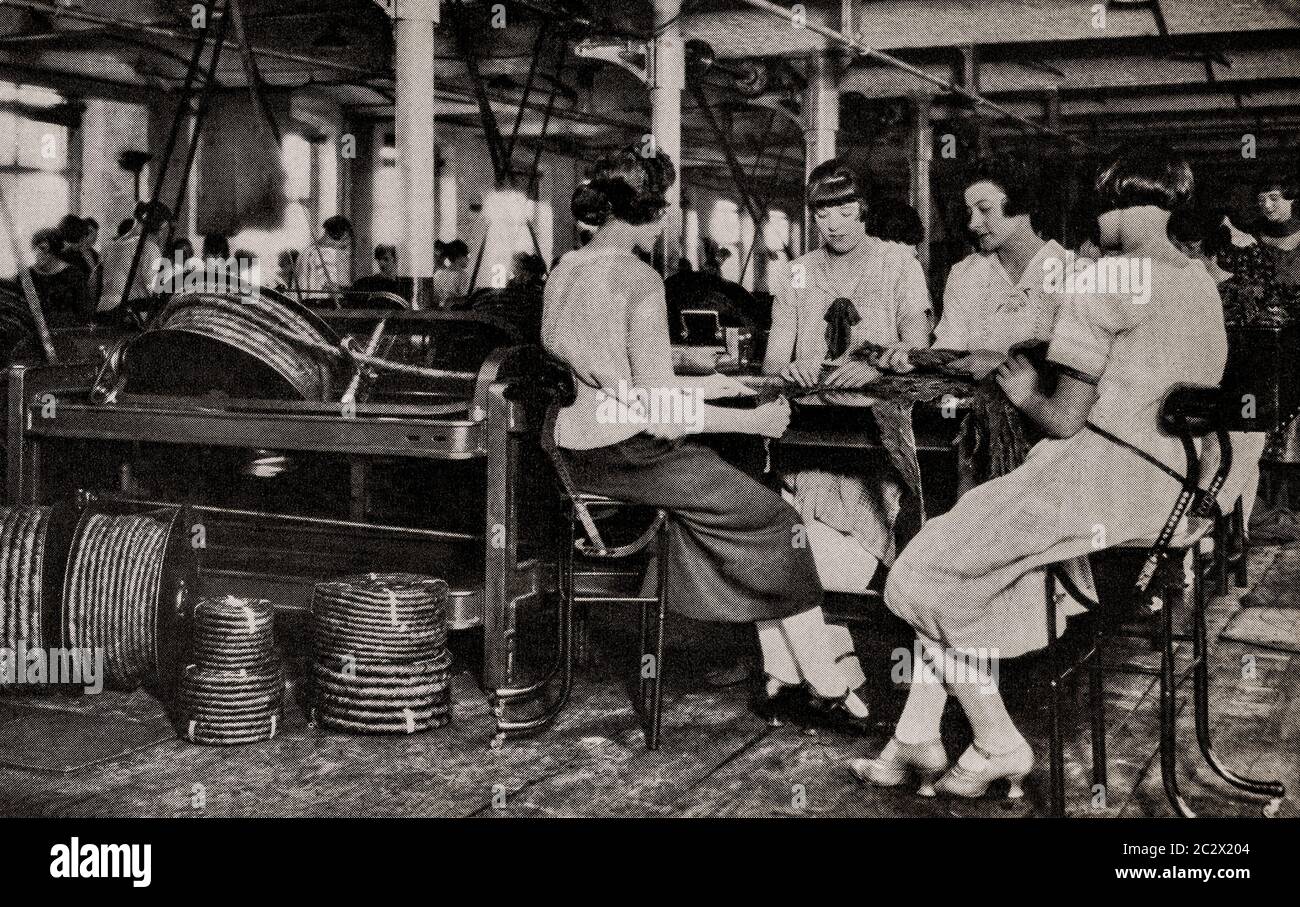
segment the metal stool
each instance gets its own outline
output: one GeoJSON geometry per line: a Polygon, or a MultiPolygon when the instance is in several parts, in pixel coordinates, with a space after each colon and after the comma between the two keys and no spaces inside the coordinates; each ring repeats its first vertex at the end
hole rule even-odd
{"type": "Polygon", "coordinates": [[[640,605],[640,657],[638,663],[637,696],[633,703],[644,733],[647,749],[658,750],[661,724],[667,555],[666,512],[657,509],[651,526],[630,544],[611,547],[606,545],[590,516],[591,510],[610,510],[639,506],[597,495],[575,492],[566,494],[568,532],[561,556],[560,592],[566,608],[576,607],[578,657],[580,662],[586,661],[588,606],[593,603],[636,603],[640,605]],[[577,557],[607,562],[627,559],[647,549],[653,540],[658,544],[658,580],[656,596],[578,595],[575,581],[580,578],[637,576],[637,571],[595,570],[577,570],[577,557]],[[585,537],[579,535],[579,520],[584,525],[585,537]]]}
{"type": "MultiPolygon", "coordinates": [[[[1149,555],[1136,584],[1139,604],[1147,604],[1143,618],[1156,621],[1155,631],[1136,635],[1153,640],[1160,653],[1160,748],[1162,783],[1176,815],[1189,818],[1196,816],[1179,794],[1177,782],[1177,691],[1190,672],[1193,680],[1194,713],[1200,754],[1215,773],[1237,789],[1279,800],[1285,795],[1285,787],[1277,781],[1263,781],[1240,776],[1223,765],[1214,752],[1209,728],[1209,682],[1206,607],[1206,558],[1200,543],[1224,522],[1215,502],[1231,467],[1232,455],[1217,388],[1182,387],[1170,392],[1161,408],[1163,429],[1182,440],[1187,466],[1183,489],[1159,537],[1117,545],[1118,550],[1144,551],[1149,555]],[[1176,676],[1174,642],[1182,639],[1174,633],[1174,611],[1185,601],[1185,570],[1188,553],[1192,555],[1192,663],[1176,676]],[[1210,483],[1197,501],[1200,469],[1193,438],[1215,432],[1222,452],[1221,463],[1210,483]]],[[[1058,579],[1064,580],[1055,567],[1046,570],[1046,616],[1050,678],[1050,805],[1052,816],[1065,815],[1064,753],[1060,719],[1063,682],[1083,666],[1088,667],[1094,784],[1106,784],[1104,690],[1104,667],[1100,656],[1107,634],[1101,614],[1096,614],[1091,648],[1071,664],[1063,667],[1057,636],[1055,592],[1058,579]]],[[[1226,555],[1218,545],[1213,556],[1227,566],[1226,555]]],[[[1240,500],[1233,516],[1236,526],[1241,527],[1240,500]]],[[[1236,569],[1245,569],[1244,550],[1236,569]]],[[[1127,672],[1152,673],[1148,670],[1127,668],[1127,672]]],[[[1271,804],[1263,812],[1268,816],[1276,806],[1271,804]]],[[[1065,583],[1078,600],[1085,599],[1065,583]]]]}

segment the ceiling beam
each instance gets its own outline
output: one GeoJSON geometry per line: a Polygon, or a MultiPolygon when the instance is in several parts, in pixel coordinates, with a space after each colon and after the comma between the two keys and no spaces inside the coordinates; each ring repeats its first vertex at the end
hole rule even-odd
{"type": "MultiPolygon", "coordinates": [[[[900,0],[859,0],[855,17],[860,41],[880,50],[1070,42],[1122,38],[1157,38],[1157,25],[1149,9],[1126,10],[1112,5],[1106,12],[1103,29],[1097,27],[1092,3],[1076,0],[900,0]]],[[[751,10],[700,12],[683,18],[681,28],[684,37],[709,41],[719,59],[750,57],[803,57],[821,51],[827,43],[808,29],[773,27],[770,18],[751,10]]],[[[1293,3],[1268,0],[1160,0],[1171,36],[1199,36],[1300,28],[1300,14],[1293,3]]],[[[808,21],[840,30],[840,0],[805,0],[808,21]]]]}

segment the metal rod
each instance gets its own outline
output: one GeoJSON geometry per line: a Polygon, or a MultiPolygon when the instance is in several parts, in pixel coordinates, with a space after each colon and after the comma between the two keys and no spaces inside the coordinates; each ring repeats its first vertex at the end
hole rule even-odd
{"type": "Polygon", "coordinates": [[[507,161],[511,161],[519,135],[526,106],[532,92],[541,55],[548,34],[549,20],[543,20],[539,27],[534,46],[533,52],[515,120],[506,149],[505,156],[507,161]]]}
{"type": "MultiPolygon", "coordinates": [[[[190,504],[191,510],[230,516],[304,523],[313,526],[374,531],[390,534],[439,539],[450,541],[482,542],[482,536],[466,533],[343,520],[212,506],[190,504]]],[[[104,493],[98,496],[107,501],[151,507],[180,507],[185,505],[175,502],[157,501],[104,493]]]]}
{"type": "MultiPolygon", "coordinates": [[[[181,209],[187,198],[190,180],[196,157],[203,126],[210,106],[211,88],[215,83],[215,77],[220,58],[227,23],[232,18],[229,14],[229,6],[235,0],[228,0],[223,14],[221,28],[213,49],[207,72],[207,78],[201,90],[199,105],[194,117],[185,160],[177,185],[177,189],[172,210],[173,218],[180,218],[181,209]]],[[[174,220],[166,226],[166,239],[170,242],[174,229],[174,220]]]]}
{"type": "MultiPolygon", "coordinates": [[[[977,93],[927,72],[887,53],[868,46],[855,39],[812,21],[806,21],[803,27],[831,41],[849,48],[859,54],[904,72],[962,98],[979,107],[983,107],[1021,125],[1058,138],[1084,149],[1093,150],[1090,145],[1072,136],[1059,132],[1028,118],[1021,116],[977,93]]],[[[788,21],[792,15],[790,9],[765,0],[742,0],[748,5],[773,16],[788,21]]]]}
{"type": "MultiPolygon", "coordinates": [[[[352,378],[340,401],[344,405],[355,402],[361,379],[363,369],[358,365],[352,378]]],[[[374,355],[386,330],[387,320],[381,320],[373,330],[365,351],[366,355],[374,355]]]]}
{"type": "MultiPolygon", "coordinates": [[[[465,62],[479,107],[484,130],[495,173],[496,187],[507,186],[515,189],[510,156],[513,152],[513,135],[511,147],[508,149],[500,131],[478,64],[477,57],[466,33],[461,10],[462,0],[457,0],[453,7],[456,11],[452,16],[452,28],[459,51],[465,62]]],[[[488,236],[490,223],[486,223],[467,294],[472,293],[475,288],[488,236]]],[[[536,255],[545,261],[532,221],[527,219],[525,223],[536,255]]],[[[521,119],[523,106],[528,101],[526,92],[520,103],[521,119]]]]}
{"type": "MultiPolygon", "coordinates": [[[[198,72],[210,29],[210,18],[205,16],[198,38],[194,40],[194,46],[171,126],[150,200],[153,205],[162,191],[169,166],[189,102],[195,79],[198,72]]],[[[119,305],[124,307],[129,300],[132,287],[138,271],[150,228],[157,216],[156,207],[151,209],[140,224],[141,232],[131,260],[119,305]]],[[[204,91],[209,87],[205,84],[204,91]]]]}
{"type": "Polygon", "coordinates": [[[749,187],[747,177],[728,139],[727,135],[718,122],[709,104],[702,85],[698,80],[691,80],[689,87],[692,95],[709,128],[722,150],[731,176],[746,208],[754,222],[756,233],[762,228],[764,215],[749,187]]]}
{"type": "Polygon", "coordinates": [[[269,104],[263,89],[263,82],[252,46],[247,37],[239,0],[229,0],[228,7],[235,33],[235,39],[239,48],[252,101],[262,114],[266,125],[270,128],[274,141],[274,147],[279,150],[282,140],[282,132],[269,104]]]}

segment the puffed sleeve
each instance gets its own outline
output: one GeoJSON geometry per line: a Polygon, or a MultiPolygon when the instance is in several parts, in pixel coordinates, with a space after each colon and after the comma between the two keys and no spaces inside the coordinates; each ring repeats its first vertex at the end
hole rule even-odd
{"type": "Polygon", "coordinates": [[[800,267],[804,267],[802,262],[788,264],[783,263],[769,272],[768,286],[774,297],[772,305],[769,338],[788,338],[792,349],[797,330],[797,318],[795,294],[793,288],[793,275],[792,266],[796,264],[800,267]]]}
{"type": "Polygon", "coordinates": [[[631,294],[627,305],[628,319],[627,349],[634,385],[643,388],[666,387],[674,384],[671,344],[667,321],[666,300],[663,282],[657,275],[647,269],[647,273],[632,281],[631,294]]]}
{"type": "Polygon", "coordinates": [[[1110,351],[1116,337],[1142,323],[1149,314],[1150,304],[1137,301],[1130,295],[1102,293],[1061,294],[1047,358],[1082,380],[1096,382],[1105,370],[1110,351]]]}
{"type": "Polygon", "coordinates": [[[910,317],[922,315],[930,316],[933,308],[925,276],[917,259],[909,253],[900,254],[901,262],[896,289],[897,318],[899,325],[910,317]]]}
{"type": "Polygon", "coordinates": [[[934,348],[970,351],[970,337],[966,319],[966,270],[960,262],[951,268],[944,288],[943,301],[943,311],[935,333],[934,348]]]}

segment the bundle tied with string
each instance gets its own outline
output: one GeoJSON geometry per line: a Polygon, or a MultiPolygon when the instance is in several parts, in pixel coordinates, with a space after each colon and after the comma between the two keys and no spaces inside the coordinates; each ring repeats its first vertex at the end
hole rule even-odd
{"type": "Polygon", "coordinates": [[[447,649],[446,603],[448,588],[444,580],[405,573],[368,574],[317,584],[312,602],[311,619],[314,658],[312,664],[312,713],[323,726],[356,733],[412,733],[445,725],[451,719],[450,654],[447,649]]]}
{"type": "Polygon", "coordinates": [[[279,729],[283,706],[284,670],[275,646],[273,605],[267,601],[229,597],[200,599],[193,612],[193,661],[187,665],[179,685],[177,717],[182,736],[194,743],[213,745],[237,745],[272,739],[279,729]]]}

